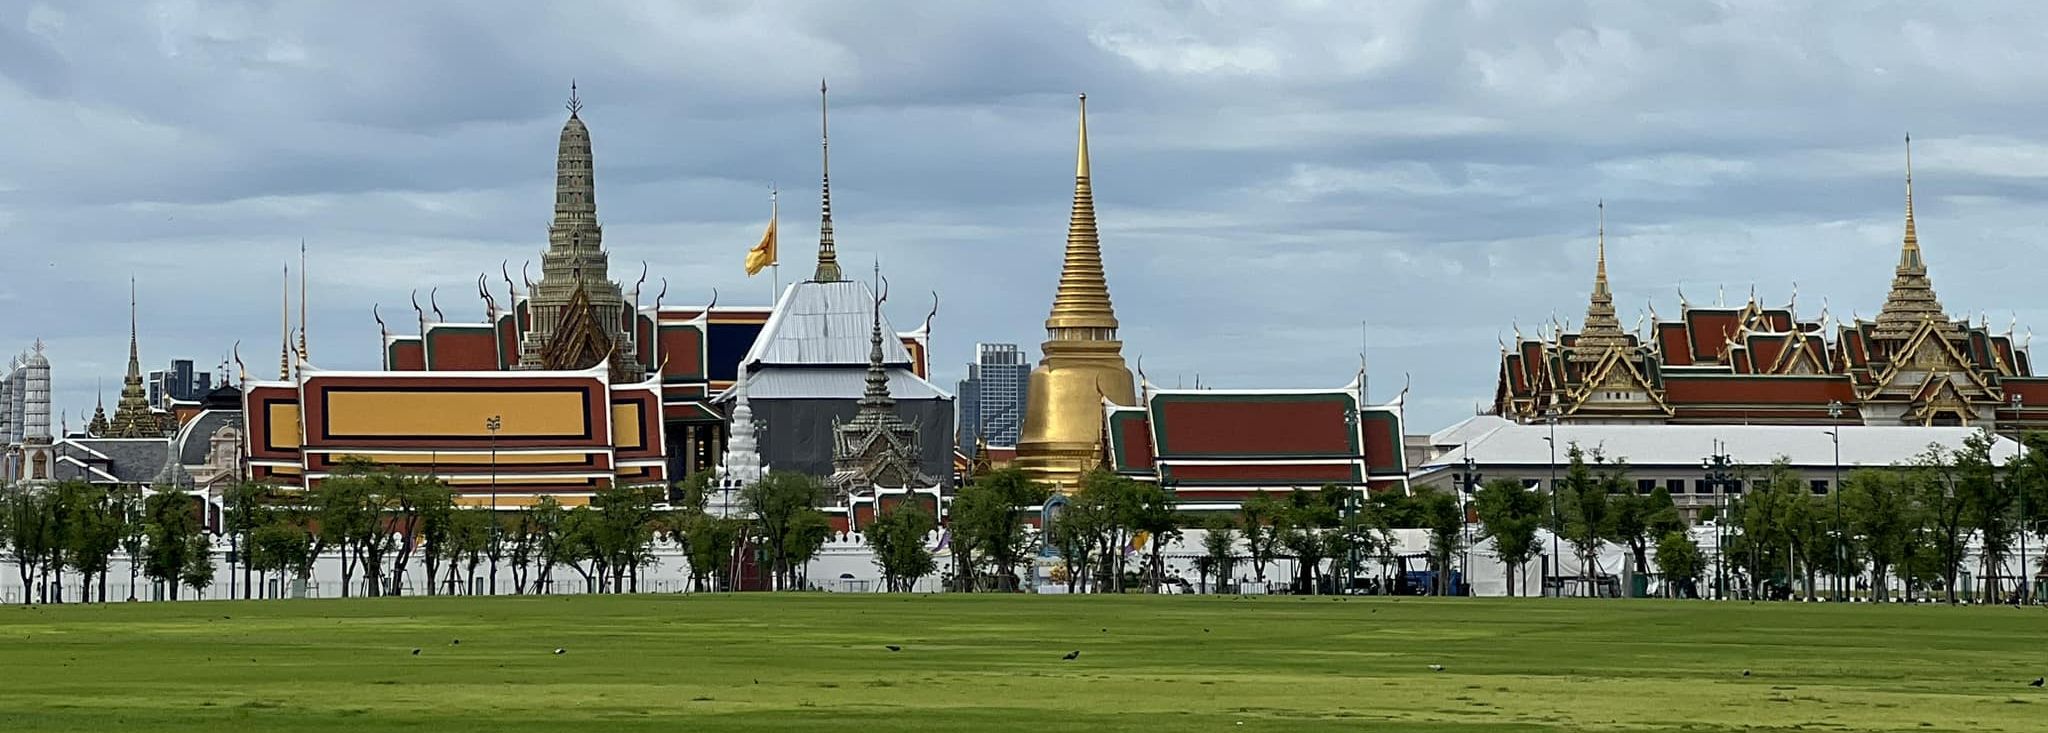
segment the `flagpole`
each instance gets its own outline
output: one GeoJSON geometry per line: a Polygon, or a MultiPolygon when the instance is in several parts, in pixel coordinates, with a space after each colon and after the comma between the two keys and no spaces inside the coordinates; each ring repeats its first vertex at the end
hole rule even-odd
{"type": "MultiPolygon", "coordinates": [[[[772,307],[775,303],[780,291],[779,282],[779,241],[774,245],[775,258],[770,265],[772,273],[771,278],[771,291],[769,302],[772,307]]],[[[779,216],[779,209],[778,192],[775,186],[771,182],[771,227],[775,226],[779,216]]]]}

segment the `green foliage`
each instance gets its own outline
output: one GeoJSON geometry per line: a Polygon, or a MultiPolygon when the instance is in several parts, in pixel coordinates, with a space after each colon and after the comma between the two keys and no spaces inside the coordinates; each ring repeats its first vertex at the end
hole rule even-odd
{"type": "Polygon", "coordinates": [[[1239,525],[1256,582],[1265,583],[1266,566],[1271,563],[1279,548],[1280,524],[1285,521],[1282,516],[1286,510],[1285,506],[1267,492],[1260,492],[1241,503],[1239,525]]]}
{"type": "Polygon", "coordinates": [[[1027,527],[1028,507],[1042,505],[1048,498],[1048,490],[1014,467],[990,471],[960,490],[950,507],[949,525],[957,556],[966,556],[970,561],[954,570],[965,579],[967,588],[979,588],[975,580],[984,564],[994,577],[993,587],[1006,590],[1017,590],[1024,563],[1036,552],[1034,535],[1027,527]]]}
{"type": "Polygon", "coordinates": [[[1668,596],[1697,595],[1693,588],[1704,571],[1704,557],[1699,547],[1683,529],[1675,529],[1666,532],[1657,543],[1655,559],[1658,572],[1662,574],[1668,596]]]}
{"type": "Polygon", "coordinates": [[[755,535],[762,541],[765,563],[771,571],[775,589],[793,588],[796,570],[815,553],[829,533],[829,526],[816,507],[823,494],[823,488],[816,478],[799,473],[772,471],[741,491],[741,504],[752,519],[755,535]]]}
{"type": "Polygon", "coordinates": [[[191,580],[211,581],[211,558],[205,553],[209,548],[198,517],[199,506],[192,497],[179,493],[159,493],[149,497],[146,504],[147,524],[143,573],[151,579],[167,585],[172,599],[178,599],[180,586],[191,580]],[[192,565],[207,565],[204,571],[193,569],[192,565]]]}
{"type": "Polygon", "coordinates": [[[1474,497],[1475,512],[1482,525],[1482,538],[1493,541],[1494,555],[1509,569],[1508,592],[1512,596],[1518,587],[1513,578],[1515,572],[1526,572],[1526,566],[1540,550],[1536,540],[1539,528],[1545,523],[1548,508],[1544,493],[1526,488],[1518,480],[1502,478],[1487,482],[1479,488],[1474,497]]]}
{"type": "Polygon", "coordinates": [[[936,570],[936,562],[930,549],[925,546],[925,539],[935,527],[934,517],[915,502],[905,501],[881,513],[864,528],[865,541],[874,554],[874,562],[882,572],[887,589],[892,592],[906,592],[912,590],[916,582],[936,570]]]}
{"type": "Polygon", "coordinates": [[[1216,514],[1208,517],[1204,522],[1203,555],[1197,560],[1204,560],[1205,572],[1217,578],[1216,588],[1220,591],[1228,589],[1237,563],[1236,544],[1239,538],[1236,521],[1230,515],[1216,514]]]}
{"type": "Polygon", "coordinates": [[[1598,450],[1588,451],[1573,442],[1566,450],[1569,462],[1565,476],[1556,488],[1559,515],[1555,520],[1562,525],[1552,527],[1571,546],[1580,563],[1582,577],[1587,581],[1584,585],[1589,593],[1593,590],[1592,576],[1596,573],[1598,553],[1602,542],[1613,533],[1613,510],[1609,493],[1626,486],[1626,465],[1621,463],[1609,464],[1598,450]]]}

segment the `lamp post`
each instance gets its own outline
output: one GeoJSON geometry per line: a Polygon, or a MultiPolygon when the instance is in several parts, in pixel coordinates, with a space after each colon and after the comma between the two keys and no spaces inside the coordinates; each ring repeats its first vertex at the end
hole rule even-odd
{"type": "MultiPolygon", "coordinates": [[[[1559,534],[1562,528],[1557,486],[1556,428],[1560,412],[1555,406],[1545,410],[1544,417],[1549,429],[1549,436],[1545,439],[1549,445],[1549,480],[1548,489],[1550,494],[1553,524],[1552,531],[1551,575],[1562,578],[1559,534]]],[[[1560,580],[1559,597],[1563,595],[1560,580]]],[[[1543,584],[1548,586],[1548,577],[1543,584]]]]}
{"type": "MultiPolygon", "coordinates": [[[[2027,564],[2028,545],[2027,536],[2030,530],[2027,520],[2025,482],[2013,480],[2009,472],[2008,480],[2017,493],[2019,525],[2020,529],[2019,566],[2020,581],[2019,600],[2022,605],[2029,603],[2033,579],[2027,564]]],[[[2015,393],[2009,396],[2015,428],[2014,437],[2020,455],[2024,455],[2025,447],[2023,439],[2024,433],[2019,413],[2024,405],[2023,395],[2015,393]]]]}
{"type": "Polygon", "coordinates": [[[501,416],[493,415],[486,419],[485,426],[490,435],[490,480],[491,536],[492,550],[490,560],[490,595],[497,595],[496,577],[498,569],[498,556],[500,522],[497,512],[497,469],[496,465],[497,437],[502,425],[501,416]]]}
{"type": "Polygon", "coordinates": [[[1848,592],[1846,575],[1846,535],[1842,517],[1841,502],[1842,479],[1841,474],[1841,450],[1840,417],[1843,411],[1843,404],[1838,400],[1831,400],[1827,406],[1831,421],[1830,435],[1833,442],[1834,457],[1833,480],[1829,487],[1834,511],[1834,545],[1835,565],[1834,569],[1835,601],[1842,602],[1847,600],[1848,592]]]}
{"type": "MultiPolygon", "coordinates": [[[[1464,463],[1465,474],[1459,497],[1459,510],[1460,532],[1459,536],[1460,560],[1458,571],[1459,586],[1469,585],[1469,516],[1467,508],[1470,497],[1477,489],[1480,479],[1476,461],[1469,453],[1469,444],[1464,463]]],[[[1460,587],[1458,595],[1465,595],[1460,587]]]]}
{"type": "Polygon", "coordinates": [[[1707,488],[1714,493],[1720,508],[1716,520],[1716,598],[1725,599],[1727,594],[1727,577],[1725,561],[1728,517],[1727,510],[1727,487],[1730,474],[1731,458],[1721,451],[1723,445],[1716,439],[1713,453],[1701,462],[1707,488]]]}

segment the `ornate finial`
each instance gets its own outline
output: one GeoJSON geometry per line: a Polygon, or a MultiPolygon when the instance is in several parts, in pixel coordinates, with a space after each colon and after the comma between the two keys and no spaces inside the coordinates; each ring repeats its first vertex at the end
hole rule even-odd
{"type": "Polygon", "coordinates": [[[281,309],[280,313],[281,335],[279,380],[289,380],[291,376],[291,352],[290,295],[289,263],[283,266],[281,286],[281,309]]]}
{"type": "Polygon", "coordinates": [[[1596,256],[1596,276],[1583,329],[1574,345],[1571,358],[1575,362],[1590,363],[1599,361],[1609,350],[1627,348],[1629,341],[1617,318],[1606,268],[1604,236],[1604,198],[1595,203],[1598,214],[1596,256]]]}
{"type": "Polygon", "coordinates": [[[437,286],[430,289],[430,300],[429,305],[436,318],[436,323],[445,323],[446,320],[442,312],[438,307],[437,298],[438,288],[437,286]]]}
{"type": "Polygon", "coordinates": [[[37,337],[33,345],[33,352],[38,355],[44,354],[45,350],[45,342],[41,337],[37,337]]]}
{"type": "Polygon", "coordinates": [[[583,107],[580,98],[576,81],[572,77],[571,92],[566,107],[570,112],[572,117],[576,117],[580,112],[583,107]]]}
{"type": "Polygon", "coordinates": [[[1086,110],[1086,96],[1084,92],[1078,95],[1079,105],[1079,138],[1077,148],[1077,161],[1076,174],[1077,178],[1091,178],[1090,167],[1090,157],[1088,145],[1086,110]]]}
{"type": "Polygon", "coordinates": [[[821,220],[818,258],[813,280],[819,282],[838,282],[843,278],[836,257],[836,245],[834,238],[829,181],[829,112],[826,80],[821,78],[820,86],[821,140],[821,220]]]}

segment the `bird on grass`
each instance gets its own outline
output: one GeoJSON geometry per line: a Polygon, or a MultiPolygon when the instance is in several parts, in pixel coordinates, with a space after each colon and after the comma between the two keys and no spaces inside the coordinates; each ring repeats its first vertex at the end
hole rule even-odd
{"type": "Polygon", "coordinates": [[[2029,683],[2029,686],[2039,688],[2044,686],[2044,684],[2048,684],[2048,678],[2038,677],[2029,683]]]}
{"type": "Polygon", "coordinates": [[[421,649],[417,648],[413,648],[410,653],[414,656],[418,656],[421,652],[421,649]]]}
{"type": "Polygon", "coordinates": [[[1078,650],[1074,650],[1062,656],[1062,660],[1073,660],[1077,659],[1081,652],[1078,650]]]}
{"type": "Polygon", "coordinates": [[[1745,669],[1740,672],[1743,677],[1747,677],[1751,676],[1751,670],[1745,669]]]}
{"type": "Polygon", "coordinates": [[[454,645],[459,645],[461,640],[457,639],[453,639],[452,641],[451,639],[451,646],[454,645]]]}
{"type": "Polygon", "coordinates": [[[552,651],[556,655],[560,655],[565,654],[565,648],[557,648],[552,651]]]}
{"type": "Polygon", "coordinates": [[[891,652],[901,652],[902,647],[898,645],[891,644],[889,645],[885,645],[885,649],[891,652]]]}
{"type": "Polygon", "coordinates": [[[1443,665],[1439,664],[1432,664],[1428,666],[1432,671],[1437,672],[1441,672],[1445,669],[1443,665]]]}

